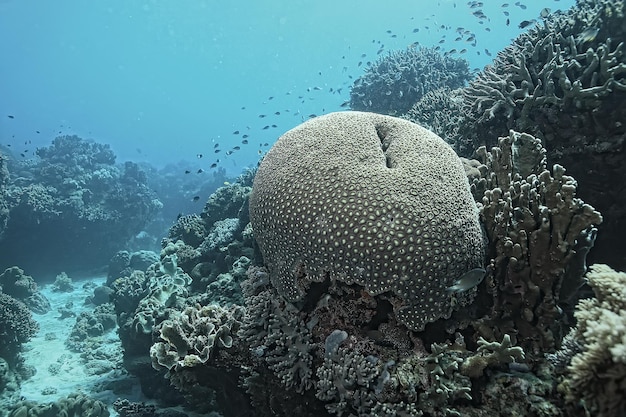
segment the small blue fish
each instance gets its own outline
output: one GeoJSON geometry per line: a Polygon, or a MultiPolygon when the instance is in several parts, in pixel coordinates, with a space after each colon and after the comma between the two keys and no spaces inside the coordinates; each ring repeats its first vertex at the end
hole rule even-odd
{"type": "Polygon", "coordinates": [[[484,278],[486,274],[486,270],[483,268],[475,268],[460,276],[454,283],[454,284],[446,289],[448,292],[452,292],[457,293],[463,292],[475,287],[481,283],[484,278]]]}

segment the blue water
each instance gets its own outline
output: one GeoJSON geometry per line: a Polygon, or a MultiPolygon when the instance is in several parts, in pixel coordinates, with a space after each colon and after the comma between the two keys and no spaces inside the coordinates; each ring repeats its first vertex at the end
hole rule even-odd
{"type": "Polygon", "coordinates": [[[146,161],[158,166],[185,160],[207,170],[214,161],[235,176],[246,166],[254,165],[279,135],[311,116],[339,110],[348,97],[351,83],[362,74],[368,63],[392,50],[403,49],[415,42],[425,46],[440,46],[442,51],[468,49],[463,55],[473,68],[481,69],[520,32],[518,22],[537,18],[543,7],[568,9],[575,1],[507,1],[509,7],[502,7],[503,1],[485,1],[482,7],[464,1],[354,0],[269,1],[97,0],[0,0],[0,144],[9,144],[28,158],[36,146],[47,146],[58,134],[73,134],[110,144],[120,160],[146,161]],[[464,39],[455,41],[460,27],[476,35],[476,47],[464,39]],[[471,14],[482,9],[486,19],[471,14]],[[247,145],[241,144],[243,134],[249,135],[247,145]]]}

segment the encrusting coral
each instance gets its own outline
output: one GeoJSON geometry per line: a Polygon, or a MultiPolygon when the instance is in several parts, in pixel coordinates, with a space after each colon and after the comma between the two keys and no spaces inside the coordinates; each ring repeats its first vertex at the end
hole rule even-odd
{"type": "Polygon", "coordinates": [[[256,175],[250,200],[250,216],[255,236],[271,273],[271,279],[281,295],[291,302],[304,300],[311,282],[324,282],[327,278],[360,285],[372,296],[387,293],[398,320],[413,330],[422,330],[425,324],[441,317],[448,317],[453,309],[453,297],[461,305],[471,301],[472,291],[452,295],[448,288],[466,272],[483,265],[483,236],[479,225],[476,205],[471,196],[461,161],[442,139],[417,125],[401,119],[364,112],[338,112],[315,118],[284,134],[264,158],[256,175]]]}

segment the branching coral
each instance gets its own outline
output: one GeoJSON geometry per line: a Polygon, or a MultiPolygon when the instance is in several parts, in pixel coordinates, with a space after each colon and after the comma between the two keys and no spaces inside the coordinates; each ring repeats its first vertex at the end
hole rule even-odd
{"type": "Polygon", "coordinates": [[[562,312],[558,305],[582,284],[586,253],[593,244],[596,226],[602,222],[602,216],[589,205],[576,197],[577,184],[573,178],[566,175],[563,167],[556,164],[551,172],[545,169],[544,151],[538,140],[529,135],[511,131],[509,136],[500,138],[499,145],[488,152],[483,146],[478,153],[484,165],[479,168],[484,178],[474,180],[472,187],[476,198],[484,193],[481,215],[490,243],[494,274],[489,280],[489,288],[494,300],[492,314],[481,322],[487,326],[478,326],[486,339],[501,339],[505,333],[514,334],[525,352],[539,353],[555,349],[561,340],[562,312]],[[493,334],[493,329],[498,329],[502,333],[493,334]]]}
{"type": "Polygon", "coordinates": [[[573,356],[565,376],[564,388],[567,400],[573,408],[582,407],[588,414],[601,417],[621,416],[626,414],[626,272],[617,272],[604,264],[593,264],[586,277],[595,294],[595,298],[581,300],[577,305],[575,315],[577,322],[574,334],[582,350],[573,356]]]}
{"type": "Polygon", "coordinates": [[[392,52],[368,66],[365,74],[355,81],[351,89],[351,96],[350,105],[353,110],[368,111],[391,115],[404,114],[428,92],[442,88],[454,89],[463,86],[469,79],[471,74],[466,60],[442,55],[435,48],[410,47],[405,50],[392,52]]]}

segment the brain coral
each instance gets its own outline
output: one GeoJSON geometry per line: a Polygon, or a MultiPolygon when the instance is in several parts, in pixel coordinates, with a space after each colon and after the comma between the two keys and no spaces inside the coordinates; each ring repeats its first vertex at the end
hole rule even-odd
{"type": "Polygon", "coordinates": [[[392,304],[397,318],[412,330],[422,330],[426,323],[450,315],[452,308],[451,297],[457,297],[461,303],[468,302],[472,292],[451,295],[446,289],[465,272],[483,264],[483,240],[476,207],[461,162],[450,146],[432,132],[402,119],[365,112],[339,112],[312,119],[284,134],[267,154],[257,171],[250,200],[250,216],[256,238],[270,272],[272,283],[285,298],[293,302],[304,299],[310,283],[330,279],[363,286],[370,295],[385,294],[392,304]]]}

